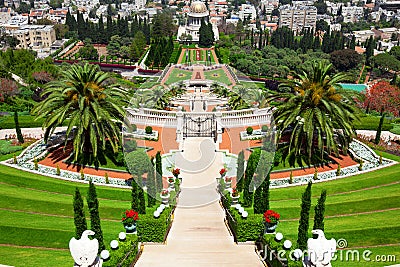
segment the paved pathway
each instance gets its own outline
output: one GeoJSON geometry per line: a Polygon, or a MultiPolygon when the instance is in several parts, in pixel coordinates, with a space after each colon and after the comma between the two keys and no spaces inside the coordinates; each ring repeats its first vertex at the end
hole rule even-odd
{"type": "Polygon", "coordinates": [[[233,238],[229,233],[224,221],[224,212],[219,204],[215,178],[219,176],[219,169],[223,166],[221,153],[217,153],[208,145],[214,142],[206,138],[190,138],[185,141],[183,156],[185,161],[192,161],[191,165],[180,164],[186,169],[181,171],[182,182],[180,199],[176,209],[173,223],[165,245],[145,245],[144,250],[136,265],[140,267],[153,266],[168,266],[181,267],[194,266],[198,267],[207,266],[229,266],[252,267],[263,266],[252,245],[238,245],[233,242],[233,238]],[[197,170],[198,163],[213,159],[207,167],[197,170]]]}

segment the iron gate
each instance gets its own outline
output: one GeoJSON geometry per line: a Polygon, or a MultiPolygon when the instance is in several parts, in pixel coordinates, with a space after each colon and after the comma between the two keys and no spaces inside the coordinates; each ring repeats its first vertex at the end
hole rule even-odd
{"type": "Polygon", "coordinates": [[[183,136],[184,138],[189,137],[211,137],[216,138],[216,130],[217,128],[215,114],[203,114],[199,115],[189,114],[184,114],[184,123],[183,136]]]}

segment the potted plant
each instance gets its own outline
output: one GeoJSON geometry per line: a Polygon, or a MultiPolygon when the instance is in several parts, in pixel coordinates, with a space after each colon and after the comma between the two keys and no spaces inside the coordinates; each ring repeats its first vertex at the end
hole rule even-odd
{"type": "Polygon", "coordinates": [[[178,177],[180,173],[180,169],[178,168],[174,168],[176,169],[173,169],[172,173],[174,177],[178,179],[178,177]]]}
{"type": "Polygon", "coordinates": [[[264,213],[265,227],[265,233],[274,233],[277,226],[279,222],[280,216],[281,215],[273,210],[268,210],[264,213]]]}
{"type": "Polygon", "coordinates": [[[130,210],[126,210],[123,214],[122,218],[122,222],[126,231],[126,233],[132,233],[136,232],[136,222],[138,219],[138,212],[135,211],[131,209],[130,210]]]}
{"type": "Polygon", "coordinates": [[[163,189],[161,192],[160,197],[161,195],[162,203],[167,206],[168,204],[169,206],[169,196],[170,198],[169,190],[167,189],[163,189]]]}
{"type": "Polygon", "coordinates": [[[175,187],[175,179],[172,177],[168,177],[169,189],[170,190],[175,190],[174,185],[175,187]]]}
{"type": "Polygon", "coordinates": [[[238,200],[240,196],[238,190],[235,188],[233,188],[231,193],[231,197],[232,201],[231,205],[235,205],[238,204],[238,200]]]}
{"type": "Polygon", "coordinates": [[[231,188],[232,178],[233,177],[226,177],[225,180],[226,189],[227,189],[231,188]]]}
{"type": "Polygon", "coordinates": [[[221,177],[221,178],[225,176],[227,172],[227,169],[226,168],[222,168],[219,173],[220,173],[221,177]]]}

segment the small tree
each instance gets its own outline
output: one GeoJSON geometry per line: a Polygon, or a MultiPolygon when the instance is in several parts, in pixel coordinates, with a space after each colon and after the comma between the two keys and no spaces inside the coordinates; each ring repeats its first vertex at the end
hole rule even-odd
{"type": "Polygon", "coordinates": [[[17,137],[19,143],[24,143],[24,139],[22,134],[21,129],[19,125],[18,115],[17,111],[14,111],[14,118],[15,126],[17,137]]]}
{"type": "Polygon", "coordinates": [[[244,150],[240,151],[238,155],[237,168],[237,173],[236,177],[237,181],[236,190],[237,188],[238,192],[242,192],[243,188],[244,180],[244,150]]]}
{"type": "Polygon", "coordinates": [[[260,158],[261,150],[257,150],[253,151],[249,158],[246,169],[245,174],[245,179],[243,193],[244,201],[243,206],[246,207],[251,207],[253,202],[253,192],[254,184],[253,177],[256,170],[259,159],[260,158]]]}
{"type": "Polygon", "coordinates": [[[36,157],[34,159],[34,169],[37,170],[38,170],[38,161],[36,157]]]}
{"type": "Polygon", "coordinates": [[[15,152],[13,155],[13,163],[16,164],[17,164],[17,158],[15,152]]]}
{"type": "Polygon", "coordinates": [[[162,163],[161,154],[159,150],[156,155],[156,188],[157,192],[161,191],[163,187],[162,176],[162,163]]]}
{"type": "Polygon", "coordinates": [[[85,214],[84,209],[84,204],[83,199],[78,188],[79,187],[76,187],[75,194],[73,200],[74,214],[75,234],[76,239],[80,239],[82,234],[86,229],[87,231],[87,226],[85,214]]]}
{"type": "Polygon", "coordinates": [[[246,130],[247,134],[250,135],[253,133],[253,128],[251,127],[247,127],[246,130]]]}
{"type": "Polygon", "coordinates": [[[146,214],[146,206],[144,192],[143,188],[140,185],[138,188],[138,213],[141,214],[146,214]]]}
{"type": "Polygon", "coordinates": [[[380,155],[379,158],[379,164],[382,165],[383,158],[381,153],[380,155]]]}
{"type": "Polygon", "coordinates": [[[270,206],[269,202],[270,192],[269,193],[270,185],[270,172],[269,172],[266,178],[263,182],[261,186],[262,188],[262,209],[261,207],[262,213],[263,213],[268,210],[269,210],[270,206]]]}
{"type": "Polygon", "coordinates": [[[292,170],[290,171],[289,184],[293,184],[293,171],[292,170]]]}
{"type": "Polygon", "coordinates": [[[309,223],[309,216],[311,205],[311,191],[312,183],[310,180],[305,191],[302,195],[301,212],[299,221],[298,234],[297,244],[299,249],[304,250],[307,248],[308,233],[309,223]]]}
{"type": "Polygon", "coordinates": [[[315,167],[313,179],[316,180],[318,180],[318,169],[315,167]]]}
{"type": "Polygon", "coordinates": [[[360,160],[358,168],[359,171],[362,171],[363,169],[363,162],[364,161],[360,160]]]}
{"type": "Polygon", "coordinates": [[[131,209],[136,210],[134,211],[139,211],[139,202],[138,185],[135,179],[133,179],[132,182],[132,187],[131,194],[132,198],[131,205],[131,209]]]}
{"type": "Polygon", "coordinates": [[[340,176],[341,174],[341,166],[339,163],[336,171],[336,176],[340,176]]]}
{"type": "Polygon", "coordinates": [[[154,168],[153,162],[149,160],[148,165],[149,165],[149,169],[147,173],[146,185],[147,189],[147,199],[148,207],[152,207],[156,204],[156,200],[155,198],[157,190],[156,189],[155,173],[154,168]]]}
{"type": "Polygon", "coordinates": [[[105,247],[103,240],[103,234],[101,226],[99,211],[99,203],[97,197],[96,189],[94,184],[93,184],[91,180],[89,182],[89,187],[88,191],[87,202],[89,210],[91,222],[91,230],[96,233],[93,237],[97,239],[99,243],[99,247],[98,251],[99,253],[106,248],[105,247]]]}
{"type": "Polygon", "coordinates": [[[84,173],[83,166],[80,171],[81,180],[84,180],[85,178],[85,174],[84,173]]]}
{"type": "Polygon", "coordinates": [[[61,174],[60,168],[58,163],[57,165],[56,168],[56,175],[60,176],[61,174]]]}
{"type": "MultiPolygon", "coordinates": [[[[254,198],[254,202],[253,206],[254,214],[261,214],[265,212],[265,211],[263,208],[264,206],[262,202],[263,202],[262,196],[263,194],[263,190],[262,186],[258,186],[256,190],[255,189],[254,198]]],[[[260,179],[263,177],[258,177],[258,175],[256,179],[260,179]]]]}
{"type": "Polygon", "coordinates": [[[107,172],[105,172],[105,180],[106,184],[109,184],[109,177],[107,172]]]}
{"type": "Polygon", "coordinates": [[[324,220],[325,204],[327,191],[325,190],[323,190],[319,199],[318,200],[317,204],[315,207],[314,224],[313,229],[320,229],[324,231],[324,220]]]}
{"type": "Polygon", "coordinates": [[[146,126],[145,129],[145,133],[148,134],[152,134],[153,130],[151,126],[146,126]]]}

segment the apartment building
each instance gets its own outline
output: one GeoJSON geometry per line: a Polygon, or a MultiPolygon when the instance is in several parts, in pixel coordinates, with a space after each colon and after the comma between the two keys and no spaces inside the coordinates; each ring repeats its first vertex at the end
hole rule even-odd
{"type": "Polygon", "coordinates": [[[16,48],[31,49],[37,49],[50,48],[53,43],[55,42],[56,38],[55,29],[54,31],[53,25],[23,25],[12,31],[10,33],[18,39],[21,43],[16,48]]]}
{"type": "Polygon", "coordinates": [[[287,27],[294,31],[295,35],[305,29],[311,29],[315,30],[317,17],[317,9],[315,6],[293,5],[284,5],[279,7],[280,15],[279,23],[279,27],[287,27]]]}

